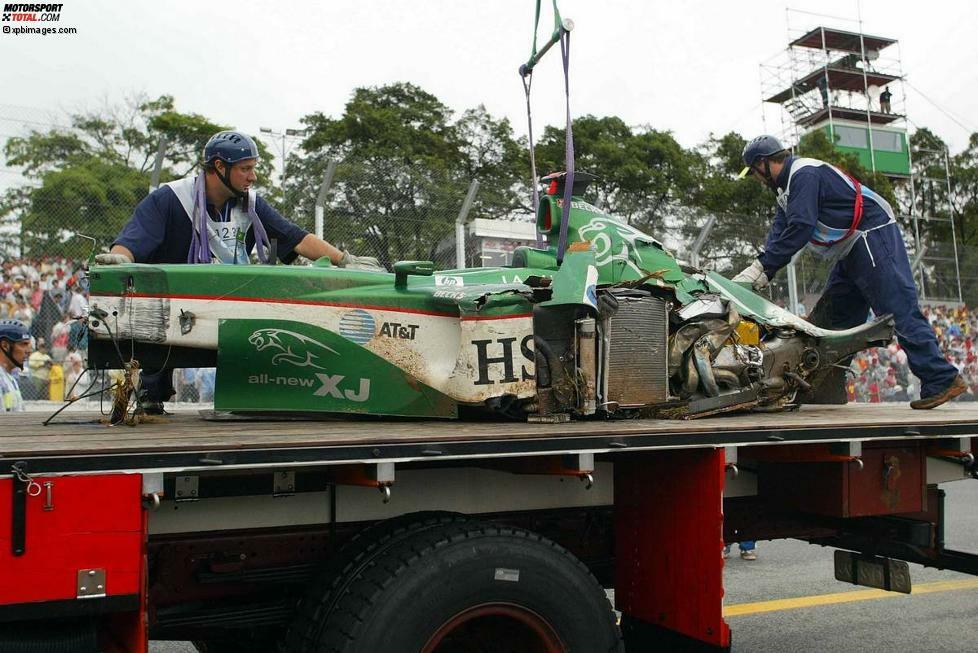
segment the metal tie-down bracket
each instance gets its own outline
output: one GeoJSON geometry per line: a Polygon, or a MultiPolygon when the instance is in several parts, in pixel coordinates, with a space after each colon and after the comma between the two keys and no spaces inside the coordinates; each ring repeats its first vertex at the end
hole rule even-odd
{"type": "Polygon", "coordinates": [[[174,480],[175,490],[175,500],[178,502],[193,501],[197,501],[199,497],[199,477],[194,475],[179,475],[174,480]]]}
{"type": "Polygon", "coordinates": [[[937,457],[957,459],[961,464],[970,469],[975,466],[975,457],[971,449],[971,437],[959,437],[957,438],[945,438],[930,442],[927,447],[926,455],[930,457],[937,457]]]}
{"type": "Polygon", "coordinates": [[[725,462],[725,471],[731,471],[731,479],[735,479],[739,476],[738,457],[738,447],[734,446],[724,446],[725,462]]]}
{"type": "Polygon", "coordinates": [[[32,476],[27,473],[27,462],[20,461],[11,465],[12,483],[11,529],[10,531],[11,553],[14,557],[23,555],[26,551],[27,509],[27,497],[38,497],[42,492],[42,487],[32,476]]]}
{"type": "Polygon", "coordinates": [[[845,462],[850,462],[856,464],[860,472],[864,469],[864,463],[862,459],[862,442],[858,441],[851,441],[847,442],[833,443],[830,447],[831,452],[836,459],[845,462]]]}
{"type": "Polygon", "coordinates": [[[106,596],[106,570],[102,568],[97,569],[80,569],[77,573],[76,598],[81,599],[99,598],[106,596]]]}
{"type": "Polygon", "coordinates": [[[144,473],[142,476],[142,489],[143,505],[147,510],[156,511],[160,508],[162,498],[164,494],[164,478],[162,473],[144,473]]]}
{"type": "Polygon", "coordinates": [[[273,497],[291,496],[295,494],[296,483],[294,471],[280,471],[273,474],[273,497]]]}
{"type": "Polygon", "coordinates": [[[380,462],[357,465],[346,465],[338,466],[327,471],[327,482],[338,485],[350,485],[368,487],[376,487],[381,492],[383,503],[389,503],[391,498],[391,487],[395,479],[395,466],[393,462],[380,462]]]}
{"type": "Polygon", "coordinates": [[[495,469],[517,474],[563,476],[571,476],[579,478],[584,485],[586,490],[590,490],[594,484],[595,459],[593,452],[576,452],[557,455],[538,456],[521,459],[497,461],[491,464],[481,466],[491,469],[495,469]]]}

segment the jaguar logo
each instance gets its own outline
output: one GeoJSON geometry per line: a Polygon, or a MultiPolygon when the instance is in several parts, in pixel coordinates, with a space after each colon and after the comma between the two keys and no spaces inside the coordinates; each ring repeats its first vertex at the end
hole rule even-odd
{"type": "Polygon", "coordinates": [[[248,340],[259,351],[271,350],[275,352],[272,357],[271,361],[273,365],[277,365],[281,362],[288,363],[297,367],[312,367],[318,369],[326,369],[320,364],[326,352],[338,355],[335,350],[301,334],[282,329],[272,328],[258,330],[252,333],[248,340]]]}

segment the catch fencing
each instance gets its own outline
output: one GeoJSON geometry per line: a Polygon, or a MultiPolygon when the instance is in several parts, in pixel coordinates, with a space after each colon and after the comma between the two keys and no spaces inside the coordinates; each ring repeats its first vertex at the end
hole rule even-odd
{"type": "Polygon", "coordinates": [[[319,185],[286,183],[282,195],[271,200],[285,215],[308,231],[318,235],[337,247],[357,255],[374,257],[389,271],[398,260],[432,260],[437,270],[457,267],[458,226],[466,224],[478,187],[474,180],[459,179],[421,171],[413,167],[388,160],[375,160],[367,158],[346,158],[341,160],[327,159],[318,166],[322,173],[314,179],[319,185]]]}

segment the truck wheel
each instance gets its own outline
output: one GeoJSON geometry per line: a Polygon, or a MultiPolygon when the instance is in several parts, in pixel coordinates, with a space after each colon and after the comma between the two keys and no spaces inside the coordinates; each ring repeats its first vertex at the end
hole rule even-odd
{"type": "Polygon", "coordinates": [[[376,523],[360,531],[346,543],[310,585],[306,595],[299,604],[296,615],[289,629],[282,649],[288,653],[310,653],[317,650],[316,643],[320,638],[323,626],[328,620],[335,606],[336,599],[344,594],[350,581],[376,557],[406,538],[429,529],[467,522],[468,518],[462,514],[444,511],[426,511],[402,515],[376,523]]]}
{"type": "Polygon", "coordinates": [[[421,531],[403,539],[352,573],[341,594],[330,599],[335,602],[316,642],[317,653],[373,653],[377,651],[423,653],[576,653],[617,652],[623,650],[611,605],[604,592],[587,568],[564,548],[529,531],[470,521],[421,531]]]}

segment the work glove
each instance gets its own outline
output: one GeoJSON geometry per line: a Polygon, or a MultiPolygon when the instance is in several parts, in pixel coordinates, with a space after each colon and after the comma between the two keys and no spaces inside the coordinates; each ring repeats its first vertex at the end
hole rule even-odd
{"type": "Polygon", "coordinates": [[[97,265],[125,265],[133,262],[129,258],[122,254],[106,253],[96,255],[94,260],[97,265]]]}
{"type": "Polygon", "coordinates": [[[756,259],[751,265],[732,278],[732,281],[749,287],[756,291],[762,290],[768,286],[769,280],[760,261],[756,259]]]}
{"type": "Polygon", "coordinates": [[[349,269],[369,271],[376,271],[385,272],[386,270],[380,264],[377,258],[369,256],[356,256],[351,254],[347,251],[343,251],[341,259],[337,264],[338,267],[349,269]]]}

